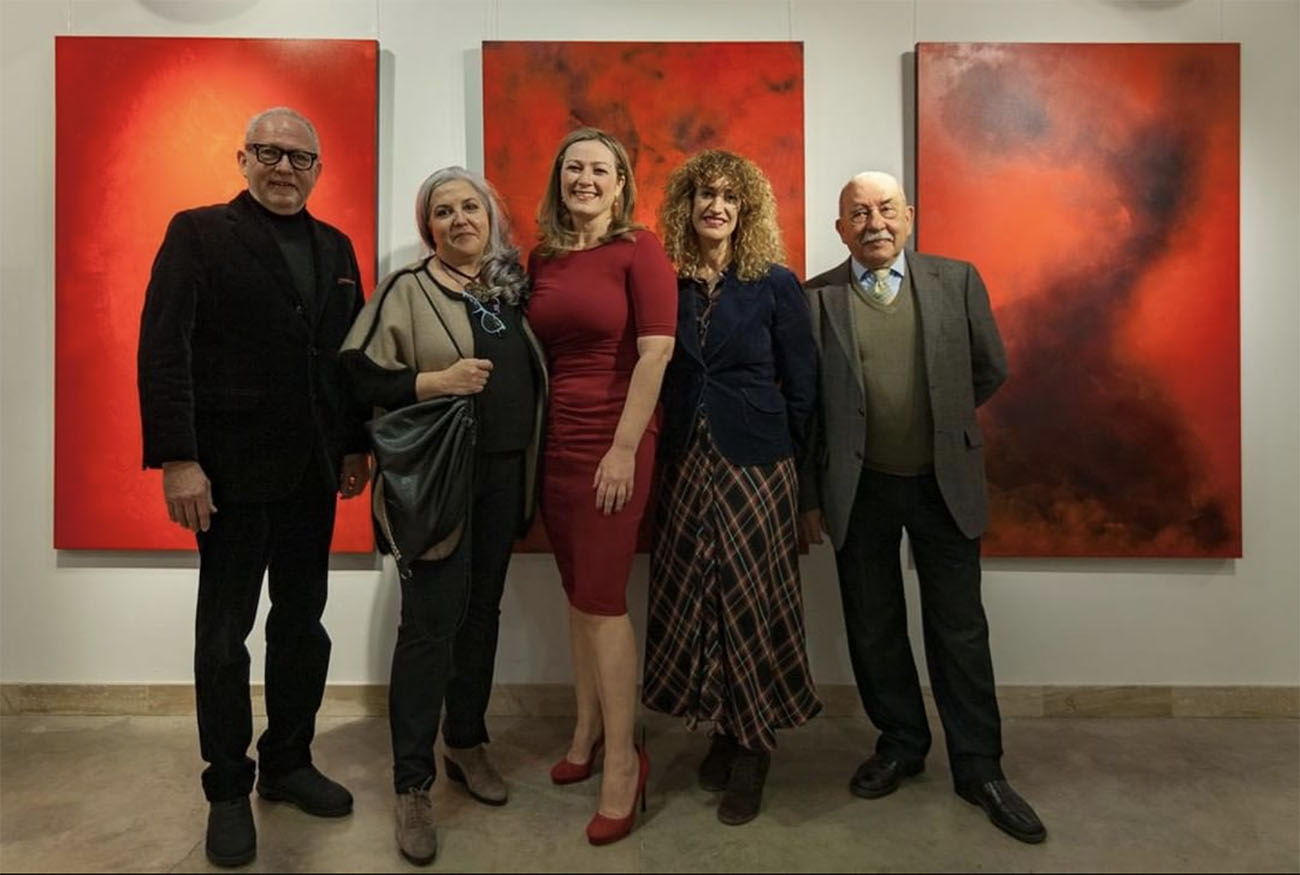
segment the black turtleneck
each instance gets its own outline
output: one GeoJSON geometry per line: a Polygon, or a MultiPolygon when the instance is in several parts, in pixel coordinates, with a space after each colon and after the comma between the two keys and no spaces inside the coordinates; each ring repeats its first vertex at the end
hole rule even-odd
{"type": "Polygon", "coordinates": [[[291,215],[282,215],[269,210],[253,199],[261,213],[266,219],[276,242],[287,263],[294,285],[309,313],[314,312],[316,305],[316,275],[314,245],[308,218],[305,209],[291,215]]]}

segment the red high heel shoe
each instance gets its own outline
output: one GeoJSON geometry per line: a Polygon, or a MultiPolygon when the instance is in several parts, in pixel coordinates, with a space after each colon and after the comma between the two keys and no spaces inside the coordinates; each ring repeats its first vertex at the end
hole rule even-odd
{"type": "Polygon", "coordinates": [[[632,830],[635,824],[638,803],[643,814],[646,809],[646,787],[650,766],[643,739],[642,745],[636,747],[638,758],[638,775],[636,796],[631,810],[625,818],[611,818],[597,812],[587,826],[586,831],[589,842],[593,845],[602,845],[611,843],[626,837],[632,830]]]}
{"type": "Polygon", "coordinates": [[[550,776],[553,783],[557,785],[564,785],[583,781],[589,778],[592,774],[594,763],[603,746],[603,735],[596,740],[591,749],[588,760],[584,763],[574,763],[566,757],[557,762],[550,770],[550,776]]]}

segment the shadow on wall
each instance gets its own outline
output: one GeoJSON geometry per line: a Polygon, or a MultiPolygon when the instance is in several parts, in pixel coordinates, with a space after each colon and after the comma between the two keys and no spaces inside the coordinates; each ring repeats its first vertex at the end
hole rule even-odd
{"type": "Polygon", "coordinates": [[[225,0],[221,3],[195,3],[191,0],[139,0],[139,5],[160,17],[169,21],[196,24],[210,24],[238,18],[258,5],[259,0],[225,0]]]}

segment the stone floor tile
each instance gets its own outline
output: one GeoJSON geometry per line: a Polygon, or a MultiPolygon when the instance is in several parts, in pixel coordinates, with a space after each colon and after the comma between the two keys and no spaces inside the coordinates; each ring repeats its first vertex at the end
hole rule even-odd
{"type": "MultiPolygon", "coordinates": [[[[695,772],[708,743],[705,731],[688,732],[678,719],[645,716],[651,769],[647,812],[629,838],[608,847],[589,847],[582,830],[595,809],[600,779],[562,787],[551,785],[547,770],[566,750],[571,724],[568,718],[490,717],[490,755],[511,786],[510,803],[497,809],[473,801],[458,784],[439,779],[433,800],[440,831],[440,856],[431,871],[1132,871],[1300,871],[1300,720],[1218,719],[1010,718],[1004,721],[1005,770],[1013,785],[1033,804],[1049,828],[1043,845],[1026,846],[998,832],[978,809],[953,794],[939,727],[925,771],[882,800],[862,800],[847,792],[848,777],[873,748],[875,733],[862,718],[818,718],[804,728],[781,732],[759,817],[742,827],[727,827],[715,820],[718,795],[698,789],[695,772]]],[[[203,854],[202,833],[207,808],[197,779],[202,767],[192,717],[67,717],[28,715],[0,718],[0,869],[9,873],[60,870],[168,872],[215,871],[203,854]]],[[[346,819],[316,819],[286,805],[253,800],[260,841],[257,860],[241,871],[417,871],[400,857],[393,839],[393,797],[388,730],[383,718],[320,717],[314,753],[318,767],[353,790],[356,810],[346,819]]]]}

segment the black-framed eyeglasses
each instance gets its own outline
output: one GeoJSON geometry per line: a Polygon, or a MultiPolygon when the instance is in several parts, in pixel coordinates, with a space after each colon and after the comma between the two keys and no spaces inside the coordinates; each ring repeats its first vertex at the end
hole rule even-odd
{"type": "Polygon", "coordinates": [[[310,170],[315,164],[319,157],[318,153],[304,150],[287,150],[274,145],[258,143],[248,143],[245,147],[251,150],[259,163],[269,166],[278,165],[282,158],[287,155],[292,168],[301,171],[310,170]]]}
{"type": "Polygon", "coordinates": [[[495,336],[504,333],[506,329],[506,325],[499,315],[486,308],[478,299],[471,294],[463,290],[459,293],[469,305],[471,314],[478,317],[480,326],[485,333],[495,336]]]}

